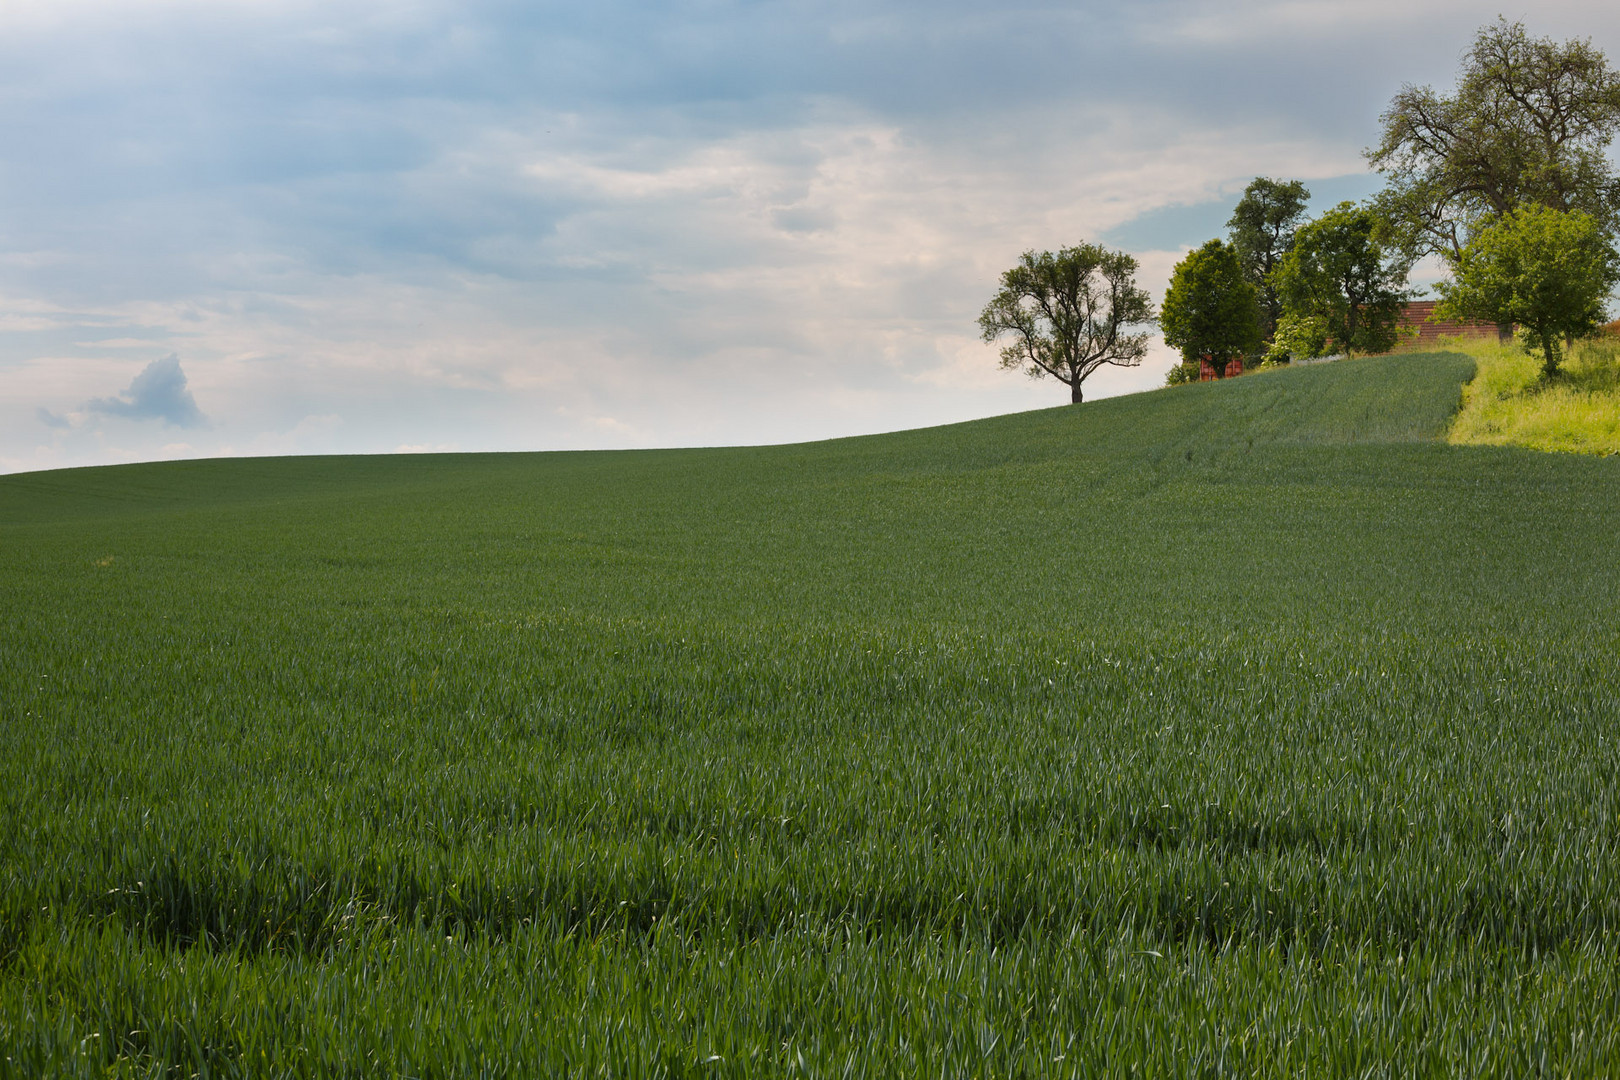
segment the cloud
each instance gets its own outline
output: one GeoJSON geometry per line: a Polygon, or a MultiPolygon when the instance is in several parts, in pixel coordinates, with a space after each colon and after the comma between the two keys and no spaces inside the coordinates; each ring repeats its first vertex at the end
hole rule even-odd
{"type": "Polygon", "coordinates": [[[67,429],[71,427],[71,422],[66,416],[58,415],[43,407],[38,407],[35,414],[40,423],[54,429],[67,429]]]}
{"type": "Polygon", "coordinates": [[[206,426],[206,421],[187,386],[187,380],[175,353],[165,358],[151,362],[134,378],[129,387],[117,397],[92,399],[85,407],[92,411],[137,420],[156,419],[175,427],[192,428],[206,426]]]}

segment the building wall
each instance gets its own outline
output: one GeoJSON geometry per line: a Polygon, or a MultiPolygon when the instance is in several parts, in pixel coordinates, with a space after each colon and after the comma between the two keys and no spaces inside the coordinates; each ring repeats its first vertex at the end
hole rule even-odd
{"type": "Polygon", "coordinates": [[[1512,327],[1501,327],[1496,324],[1463,320],[1433,319],[1432,315],[1437,301],[1414,301],[1406,304],[1402,319],[1402,324],[1417,327],[1418,337],[1408,344],[1425,347],[1438,345],[1440,336],[1503,337],[1512,335],[1512,327]]]}
{"type": "MultiPolygon", "coordinates": [[[[1217,371],[1209,355],[1205,354],[1200,360],[1200,381],[1211,381],[1217,378],[1217,371]]],[[[1244,372],[1242,358],[1234,358],[1226,363],[1224,367],[1224,377],[1234,377],[1241,376],[1244,372]]]]}

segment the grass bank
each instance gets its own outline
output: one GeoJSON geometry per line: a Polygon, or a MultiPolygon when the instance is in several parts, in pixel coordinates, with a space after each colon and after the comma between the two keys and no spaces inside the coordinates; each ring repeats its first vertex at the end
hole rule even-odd
{"type": "Polygon", "coordinates": [[[1515,445],[1538,450],[1606,455],[1620,453],[1620,338],[1613,335],[1575,343],[1554,380],[1544,378],[1540,359],[1515,344],[1501,344],[1491,339],[1457,339],[1447,345],[1474,358],[1478,364],[1477,374],[1465,389],[1462,408],[1447,437],[1457,445],[1515,445]]]}
{"type": "Polygon", "coordinates": [[[1435,354],[1355,360],[922,431],[783,447],[648,452],[204,461],[0,477],[0,1076],[1599,1076],[1620,1073],[1620,627],[1620,460],[1443,442],[1472,360],[1435,354]]]}

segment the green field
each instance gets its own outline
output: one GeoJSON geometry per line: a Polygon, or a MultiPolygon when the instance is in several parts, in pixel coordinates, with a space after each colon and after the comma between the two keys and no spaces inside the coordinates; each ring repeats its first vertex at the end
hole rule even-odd
{"type": "Polygon", "coordinates": [[[1473,361],[1444,353],[1349,361],[914,432],[784,447],[669,451],[200,461],[0,476],[0,1076],[1603,1076],[1620,1072],[1620,459],[1444,443],[1473,361]]]}

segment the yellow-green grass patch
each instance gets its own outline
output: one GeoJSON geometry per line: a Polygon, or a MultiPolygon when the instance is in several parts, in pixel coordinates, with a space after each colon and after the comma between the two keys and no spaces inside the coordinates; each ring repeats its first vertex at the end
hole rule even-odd
{"type": "Polygon", "coordinates": [[[1606,455],[1620,452],[1620,339],[1608,336],[1574,344],[1555,379],[1543,376],[1540,359],[1517,345],[1485,339],[1448,339],[1447,345],[1476,359],[1476,376],[1464,389],[1462,406],[1447,436],[1452,444],[1514,445],[1545,451],[1606,455]]]}

